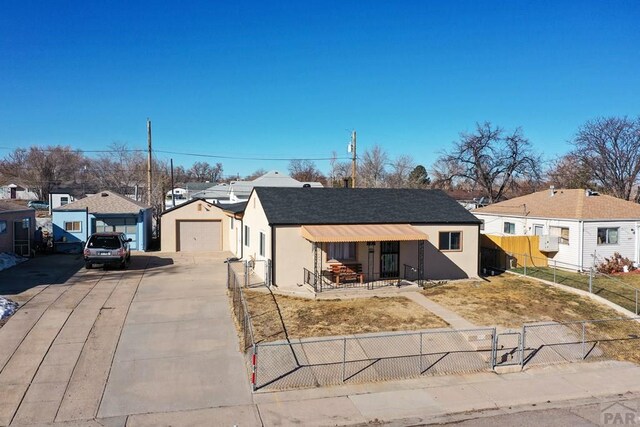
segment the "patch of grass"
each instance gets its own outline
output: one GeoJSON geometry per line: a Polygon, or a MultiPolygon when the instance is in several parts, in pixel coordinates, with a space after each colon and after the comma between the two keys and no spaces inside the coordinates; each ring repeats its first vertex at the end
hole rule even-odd
{"type": "MultiPolygon", "coordinates": [[[[592,281],[592,292],[633,312],[636,312],[636,288],[640,289],[640,274],[634,273],[625,273],[609,277],[599,274],[594,274],[592,281]]],[[[584,273],[573,272],[556,269],[554,278],[554,269],[550,267],[528,267],[526,273],[529,276],[542,279],[587,291],[589,290],[589,273],[584,273]]],[[[524,275],[524,268],[520,267],[512,270],[524,275]]]]}
{"type": "Polygon", "coordinates": [[[254,335],[257,342],[285,339],[283,321],[290,338],[299,338],[379,332],[412,330],[447,327],[449,325],[445,321],[407,298],[401,297],[377,297],[350,299],[314,300],[271,294],[258,291],[246,290],[245,295],[249,310],[252,316],[254,335]]]}
{"type": "MultiPolygon", "coordinates": [[[[619,313],[603,305],[589,299],[532,280],[511,275],[505,273],[497,276],[487,277],[485,281],[467,281],[453,282],[421,291],[425,296],[434,301],[457,312],[472,322],[482,326],[499,326],[519,329],[523,323],[541,321],[567,322],[594,319],[609,319],[621,317],[619,313]]],[[[611,321],[587,324],[587,340],[597,340],[609,357],[640,363],[640,323],[633,321],[611,321]]]]}

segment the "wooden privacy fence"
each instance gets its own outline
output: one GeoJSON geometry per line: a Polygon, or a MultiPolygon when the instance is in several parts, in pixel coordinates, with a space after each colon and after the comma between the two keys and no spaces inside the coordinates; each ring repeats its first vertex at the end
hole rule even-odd
{"type": "Polygon", "coordinates": [[[481,237],[481,264],[482,268],[490,268],[505,269],[523,267],[525,255],[527,258],[527,263],[533,263],[537,266],[547,266],[547,256],[539,250],[539,236],[504,236],[483,234],[481,237]]]}

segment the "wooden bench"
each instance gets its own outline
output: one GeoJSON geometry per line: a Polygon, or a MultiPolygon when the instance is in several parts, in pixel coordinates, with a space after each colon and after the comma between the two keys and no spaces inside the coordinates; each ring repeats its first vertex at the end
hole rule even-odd
{"type": "Polygon", "coordinates": [[[330,270],[333,283],[334,281],[338,287],[342,281],[344,283],[351,281],[359,281],[360,285],[364,283],[364,275],[362,272],[362,268],[361,264],[330,264],[330,270]]]}

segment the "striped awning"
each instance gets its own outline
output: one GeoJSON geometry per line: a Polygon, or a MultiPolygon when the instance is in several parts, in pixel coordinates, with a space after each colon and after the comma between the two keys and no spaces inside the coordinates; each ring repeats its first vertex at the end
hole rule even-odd
{"type": "Polygon", "coordinates": [[[385,241],[413,241],[428,240],[428,235],[409,224],[355,224],[351,225],[312,225],[302,226],[301,233],[304,238],[312,242],[352,242],[385,241]]]}

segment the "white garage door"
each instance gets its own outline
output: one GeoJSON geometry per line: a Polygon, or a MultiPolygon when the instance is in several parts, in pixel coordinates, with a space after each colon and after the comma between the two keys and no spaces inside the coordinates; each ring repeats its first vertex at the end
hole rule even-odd
{"type": "Polygon", "coordinates": [[[190,252],[217,251],[221,250],[221,221],[179,221],[178,231],[179,230],[177,251],[190,252]]]}

